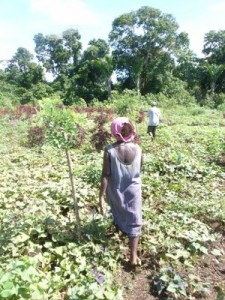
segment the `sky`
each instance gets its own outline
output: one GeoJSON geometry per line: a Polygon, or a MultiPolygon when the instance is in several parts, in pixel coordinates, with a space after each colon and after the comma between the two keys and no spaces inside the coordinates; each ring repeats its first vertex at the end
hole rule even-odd
{"type": "Polygon", "coordinates": [[[23,47],[33,53],[35,45],[33,39],[36,34],[41,33],[44,35],[61,35],[63,31],[71,28],[77,29],[81,36],[81,41],[84,50],[87,47],[89,40],[101,38],[107,40],[112,27],[113,20],[125,13],[137,10],[143,6],[148,6],[158,9],[165,14],[171,14],[175,19],[179,26],[178,32],[184,31],[188,33],[190,43],[190,47],[198,56],[202,56],[202,52],[204,40],[204,35],[211,30],[225,30],[225,0],[0,0],[0,58],[1,66],[14,55],[18,47],[23,47]]]}

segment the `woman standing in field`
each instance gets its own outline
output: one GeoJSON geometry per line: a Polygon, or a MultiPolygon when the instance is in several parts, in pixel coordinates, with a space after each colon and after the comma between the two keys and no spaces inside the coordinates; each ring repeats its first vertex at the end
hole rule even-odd
{"type": "Polygon", "coordinates": [[[115,143],[106,146],[104,153],[102,176],[99,197],[99,202],[102,213],[104,213],[105,208],[104,195],[106,192],[107,200],[111,209],[114,223],[123,233],[129,236],[130,256],[130,262],[132,266],[140,264],[140,260],[137,255],[137,250],[139,238],[141,233],[142,219],[141,181],[140,173],[143,159],[141,148],[134,142],[135,132],[135,126],[128,118],[120,117],[114,120],[111,125],[111,132],[116,141],[115,143]]]}

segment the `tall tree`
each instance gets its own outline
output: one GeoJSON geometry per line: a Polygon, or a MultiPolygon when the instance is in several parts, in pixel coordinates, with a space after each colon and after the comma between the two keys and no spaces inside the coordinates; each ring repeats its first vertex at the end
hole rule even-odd
{"type": "Polygon", "coordinates": [[[175,57],[179,54],[178,50],[184,48],[188,48],[188,39],[187,34],[183,33],[177,34],[178,25],[172,15],[168,14],[162,14],[160,10],[145,6],[139,9],[139,10],[124,14],[114,20],[112,25],[112,29],[109,35],[110,44],[113,50],[112,52],[114,64],[118,75],[118,80],[122,82],[124,87],[133,88],[135,87],[143,93],[153,92],[157,92],[161,89],[163,82],[167,78],[162,75],[172,71],[175,63],[175,57]]]}
{"type": "Polygon", "coordinates": [[[204,44],[203,53],[206,55],[209,62],[209,63],[213,63],[218,65],[221,64],[225,64],[225,30],[222,30],[218,31],[211,31],[205,34],[204,40],[204,44]]]}
{"type": "Polygon", "coordinates": [[[225,93],[225,30],[214,31],[212,30],[205,34],[204,40],[203,53],[205,54],[205,58],[200,60],[199,69],[198,67],[199,84],[203,95],[209,94],[211,101],[213,101],[215,94],[221,93],[225,93]]]}
{"type": "Polygon", "coordinates": [[[43,71],[42,67],[33,61],[33,54],[30,53],[26,48],[20,47],[19,47],[16,52],[15,54],[9,62],[7,68],[6,67],[6,72],[9,82],[15,84],[20,87],[26,88],[30,89],[33,85],[43,81],[44,78],[43,71]]]}
{"type": "Polygon", "coordinates": [[[79,60],[81,53],[82,45],[80,41],[81,37],[78,31],[73,29],[69,29],[63,32],[63,37],[64,45],[70,54],[70,60],[74,66],[77,66],[79,62],[79,60]]]}
{"type": "Polygon", "coordinates": [[[42,33],[40,33],[34,36],[35,45],[36,43],[35,50],[37,58],[42,64],[46,71],[50,73],[54,76],[58,76],[60,74],[64,72],[69,59],[69,53],[63,46],[63,40],[62,38],[55,35],[50,35],[45,37],[42,33]]]}
{"type": "Polygon", "coordinates": [[[78,95],[88,101],[90,101],[96,98],[100,100],[107,99],[110,93],[111,83],[111,77],[113,70],[112,60],[109,51],[109,47],[107,43],[102,39],[94,40],[89,41],[89,46],[84,52],[81,60],[79,66],[77,82],[78,90],[77,89],[78,95]]]}
{"type": "Polygon", "coordinates": [[[187,51],[183,51],[180,55],[177,61],[176,66],[173,72],[173,76],[177,77],[186,83],[189,89],[190,90],[191,90],[198,85],[198,78],[197,73],[199,63],[199,59],[197,57],[192,51],[188,50],[187,51]]]}
{"type": "Polygon", "coordinates": [[[210,63],[204,60],[203,59],[198,69],[199,79],[200,86],[205,96],[208,92],[212,101],[216,93],[225,92],[225,79],[224,81],[225,75],[225,64],[222,64],[218,65],[210,63]]]}
{"type": "Polygon", "coordinates": [[[41,33],[34,36],[34,41],[36,45],[35,50],[37,58],[43,65],[46,69],[48,73],[49,71],[55,78],[63,74],[66,75],[71,76],[71,72],[74,72],[74,69],[78,64],[80,58],[80,54],[82,46],[80,40],[81,37],[77,30],[72,29],[68,29],[62,33],[62,36],[53,35],[49,35],[45,36],[41,33]]]}
{"type": "Polygon", "coordinates": [[[75,80],[79,65],[81,57],[81,53],[82,45],[80,41],[81,37],[78,31],[74,29],[69,29],[64,31],[61,36],[51,35],[44,36],[44,35],[40,33],[34,36],[34,40],[36,45],[35,50],[38,59],[42,64],[47,71],[53,75],[53,85],[54,90],[60,92],[65,104],[72,104],[77,97],[76,90],[76,84],[75,80]]]}

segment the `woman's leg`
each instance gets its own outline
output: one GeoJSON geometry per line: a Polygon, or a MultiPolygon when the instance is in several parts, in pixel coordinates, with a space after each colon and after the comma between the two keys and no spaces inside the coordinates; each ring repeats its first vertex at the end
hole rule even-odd
{"type": "Polygon", "coordinates": [[[136,237],[131,237],[129,238],[130,252],[130,263],[133,265],[137,265],[138,263],[137,250],[139,238],[138,236],[136,237]]]}
{"type": "Polygon", "coordinates": [[[156,134],[156,130],[157,126],[154,126],[153,129],[152,133],[153,135],[153,139],[155,139],[156,134]]]}

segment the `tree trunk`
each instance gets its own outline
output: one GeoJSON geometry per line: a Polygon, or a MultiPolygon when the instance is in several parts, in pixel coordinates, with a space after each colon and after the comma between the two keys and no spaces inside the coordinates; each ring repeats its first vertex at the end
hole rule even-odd
{"type": "Polygon", "coordinates": [[[111,76],[110,76],[107,81],[107,86],[108,96],[111,96],[111,76]]]}
{"type": "Polygon", "coordinates": [[[139,98],[140,95],[140,74],[138,74],[136,84],[137,92],[139,98]]]}
{"type": "Polygon", "coordinates": [[[215,82],[211,82],[211,88],[210,86],[211,90],[210,93],[211,91],[211,99],[212,101],[215,95],[215,82]]]}

